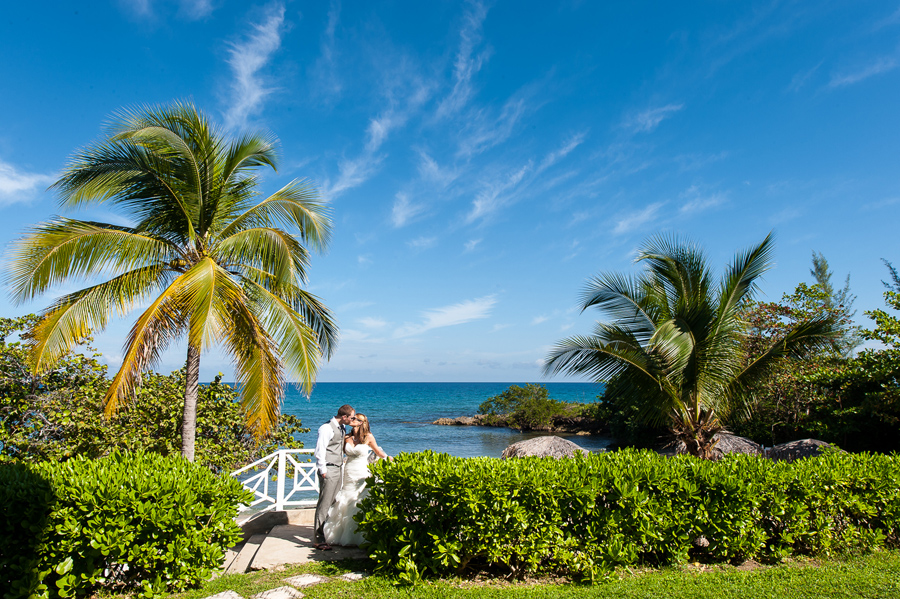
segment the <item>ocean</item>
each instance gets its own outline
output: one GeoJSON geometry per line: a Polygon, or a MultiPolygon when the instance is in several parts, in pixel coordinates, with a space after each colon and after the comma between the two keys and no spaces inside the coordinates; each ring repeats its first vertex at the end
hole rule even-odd
{"type": "MultiPolygon", "coordinates": [[[[522,386],[526,383],[318,383],[308,400],[295,385],[287,385],[283,411],[298,417],[311,432],[299,435],[306,449],[314,449],[317,428],[334,415],[341,405],[348,404],[367,416],[378,443],[390,456],[405,452],[416,452],[428,449],[460,457],[488,456],[497,458],[508,445],[535,436],[541,433],[523,433],[507,428],[432,425],[433,420],[443,417],[473,416],[482,402],[504,391],[512,384],[522,386]]],[[[566,402],[593,403],[602,390],[602,385],[589,383],[539,383],[547,388],[551,398],[566,402]]],[[[602,450],[612,443],[610,439],[597,436],[561,435],[590,451],[602,450]]]]}

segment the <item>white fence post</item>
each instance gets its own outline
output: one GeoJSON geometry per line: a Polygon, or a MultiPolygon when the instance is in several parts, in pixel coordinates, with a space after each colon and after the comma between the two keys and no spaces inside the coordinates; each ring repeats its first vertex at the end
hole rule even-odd
{"type": "Polygon", "coordinates": [[[279,450],[278,453],[277,496],[275,508],[276,511],[284,511],[285,492],[284,494],[285,485],[286,467],[285,468],[286,461],[285,450],[279,450]]]}

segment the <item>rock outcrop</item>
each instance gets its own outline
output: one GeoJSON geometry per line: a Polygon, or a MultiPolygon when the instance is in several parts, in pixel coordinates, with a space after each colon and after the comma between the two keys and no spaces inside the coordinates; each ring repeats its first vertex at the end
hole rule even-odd
{"type": "Polygon", "coordinates": [[[556,458],[569,457],[573,457],[577,452],[590,453],[571,441],[555,436],[539,436],[512,444],[505,449],[501,455],[502,459],[530,456],[552,457],[556,458]]]}
{"type": "MultiPolygon", "coordinates": [[[[715,434],[713,438],[715,445],[712,451],[712,459],[717,460],[722,458],[725,454],[734,453],[739,453],[755,455],[763,455],[763,447],[759,444],[747,438],[723,432],[715,434]]],[[[680,441],[675,448],[675,453],[680,454],[686,453],[684,443],[680,441]]]]}
{"type": "Polygon", "coordinates": [[[785,461],[789,462],[808,457],[814,457],[820,455],[825,447],[830,447],[830,443],[814,439],[803,439],[777,445],[768,450],[768,457],[775,461],[785,461]]]}

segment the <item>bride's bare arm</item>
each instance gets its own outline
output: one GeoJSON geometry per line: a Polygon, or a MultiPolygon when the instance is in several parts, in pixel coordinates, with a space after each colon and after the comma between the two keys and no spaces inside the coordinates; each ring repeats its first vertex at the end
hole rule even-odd
{"type": "Polygon", "coordinates": [[[374,436],[370,433],[366,442],[372,449],[377,456],[383,459],[389,459],[389,456],[378,446],[374,436]]]}

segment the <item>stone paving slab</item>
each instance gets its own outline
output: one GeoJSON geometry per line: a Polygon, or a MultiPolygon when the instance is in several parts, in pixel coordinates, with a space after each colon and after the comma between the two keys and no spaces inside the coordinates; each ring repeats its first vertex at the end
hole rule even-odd
{"type": "Polygon", "coordinates": [[[227,590],[208,597],[205,599],[244,599],[241,595],[236,592],[232,590],[227,590]]]}
{"type": "Polygon", "coordinates": [[[359,548],[335,546],[332,551],[322,551],[314,549],[314,533],[312,525],[296,525],[288,524],[274,527],[266,537],[257,551],[250,566],[251,570],[271,569],[280,565],[296,564],[325,561],[334,561],[354,558],[361,559],[366,557],[366,553],[359,548]]]}
{"type": "Polygon", "coordinates": [[[282,586],[253,595],[253,599],[301,599],[306,595],[294,588],[289,586],[282,586]]]}
{"type": "Polygon", "coordinates": [[[367,572],[351,572],[343,575],[338,578],[349,582],[353,582],[361,580],[369,576],[367,572]]]}
{"type": "Polygon", "coordinates": [[[330,579],[328,577],[312,574],[304,574],[284,579],[284,581],[293,586],[299,588],[307,587],[326,582],[330,579]]]}

